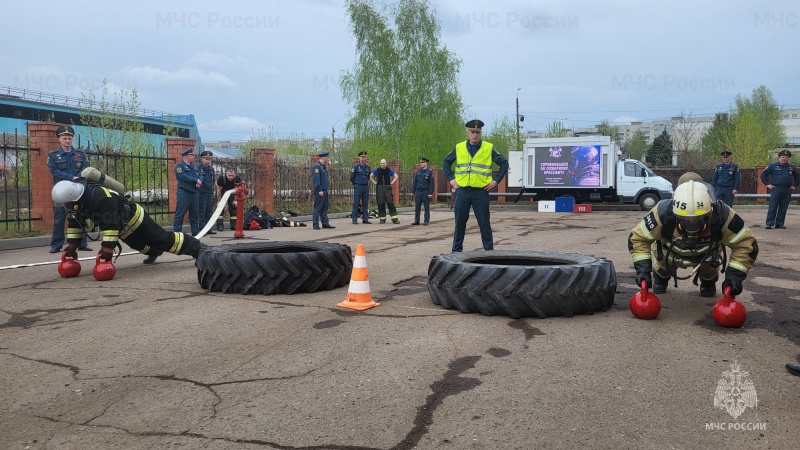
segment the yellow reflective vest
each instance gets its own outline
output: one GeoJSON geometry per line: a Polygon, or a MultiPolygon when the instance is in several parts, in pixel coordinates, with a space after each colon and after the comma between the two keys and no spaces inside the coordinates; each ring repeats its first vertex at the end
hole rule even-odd
{"type": "Polygon", "coordinates": [[[456,144],[456,156],[455,179],[459,186],[464,187],[473,187],[482,188],[488,185],[492,180],[492,173],[491,169],[492,161],[493,145],[488,142],[482,142],[474,157],[471,156],[467,148],[467,140],[456,144]]]}

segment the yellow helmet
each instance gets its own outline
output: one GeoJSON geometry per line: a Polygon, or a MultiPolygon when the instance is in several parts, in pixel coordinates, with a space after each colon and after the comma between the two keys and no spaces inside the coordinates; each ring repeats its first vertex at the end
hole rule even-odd
{"type": "Polygon", "coordinates": [[[681,184],[676,188],[673,200],[673,212],[678,220],[681,231],[690,234],[696,234],[703,230],[706,224],[710,222],[711,214],[713,207],[713,202],[706,185],[700,182],[690,180],[681,184]]]}

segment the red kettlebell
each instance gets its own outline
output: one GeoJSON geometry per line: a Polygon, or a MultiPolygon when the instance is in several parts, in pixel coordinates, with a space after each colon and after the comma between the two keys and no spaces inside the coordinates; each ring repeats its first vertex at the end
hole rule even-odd
{"type": "Polygon", "coordinates": [[[742,326],[746,320],[747,315],[745,307],[730,294],[731,287],[724,288],[724,297],[716,303],[712,309],[712,316],[715,322],[722,327],[737,328],[742,326]]]}
{"type": "Polygon", "coordinates": [[[643,280],[641,284],[641,291],[634,294],[629,303],[629,307],[635,318],[646,320],[657,319],[661,309],[661,303],[656,295],[648,291],[647,282],[643,280]]]}
{"type": "Polygon", "coordinates": [[[94,267],[92,272],[94,277],[97,281],[107,281],[113,279],[116,273],[115,267],[111,260],[107,261],[100,261],[100,253],[96,257],[96,264],[94,267]]]}
{"type": "Polygon", "coordinates": [[[62,257],[61,261],[58,266],[58,273],[64,278],[69,278],[78,276],[81,270],[81,266],[77,259],[78,258],[68,258],[66,252],[62,253],[62,257]]]}

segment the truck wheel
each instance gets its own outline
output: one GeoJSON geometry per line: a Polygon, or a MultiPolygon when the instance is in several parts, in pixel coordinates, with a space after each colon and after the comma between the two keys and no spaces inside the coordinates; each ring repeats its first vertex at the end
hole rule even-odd
{"type": "Polygon", "coordinates": [[[639,204],[642,210],[646,211],[650,210],[657,205],[660,200],[659,195],[652,193],[644,193],[639,199],[639,204]]]}
{"type": "Polygon", "coordinates": [[[485,315],[506,315],[514,318],[563,316],[570,317],[575,314],[592,314],[596,311],[605,311],[612,306],[617,285],[614,264],[606,259],[581,254],[507,250],[488,251],[458,252],[436,256],[430,262],[428,272],[428,287],[433,303],[448,309],[456,309],[465,313],[479,312],[485,315]]]}
{"type": "Polygon", "coordinates": [[[204,247],[197,258],[198,280],[202,288],[212,291],[227,293],[272,295],[277,294],[311,293],[322,290],[329,290],[344,286],[350,279],[352,268],[351,250],[348,246],[334,243],[312,242],[278,241],[234,244],[204,247]]]}

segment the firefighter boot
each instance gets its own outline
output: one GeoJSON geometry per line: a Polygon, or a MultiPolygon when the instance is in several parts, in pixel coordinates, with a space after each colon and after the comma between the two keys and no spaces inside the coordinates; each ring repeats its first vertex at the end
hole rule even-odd
{"type": "Polygon", "coordinates": [[[223,220],[217,220],[216,225],[217,232],[218,231],[224,231],[224,224],[223,220]]]}
{"type": "Polygon", "coordinates": [[[653,281],[652,292],[655,294],[663,294],[666,292],[668,283],[670,278],[664,278],[660,277],[657,273],[653,273],[653,281]]]}
{"type": "Polygon", "coordinates": [[[715,278],[712,280],[700,280],[700,296],[705,297],[714,297],[716,294],[716,283],[719,278],[715,278]]]}

